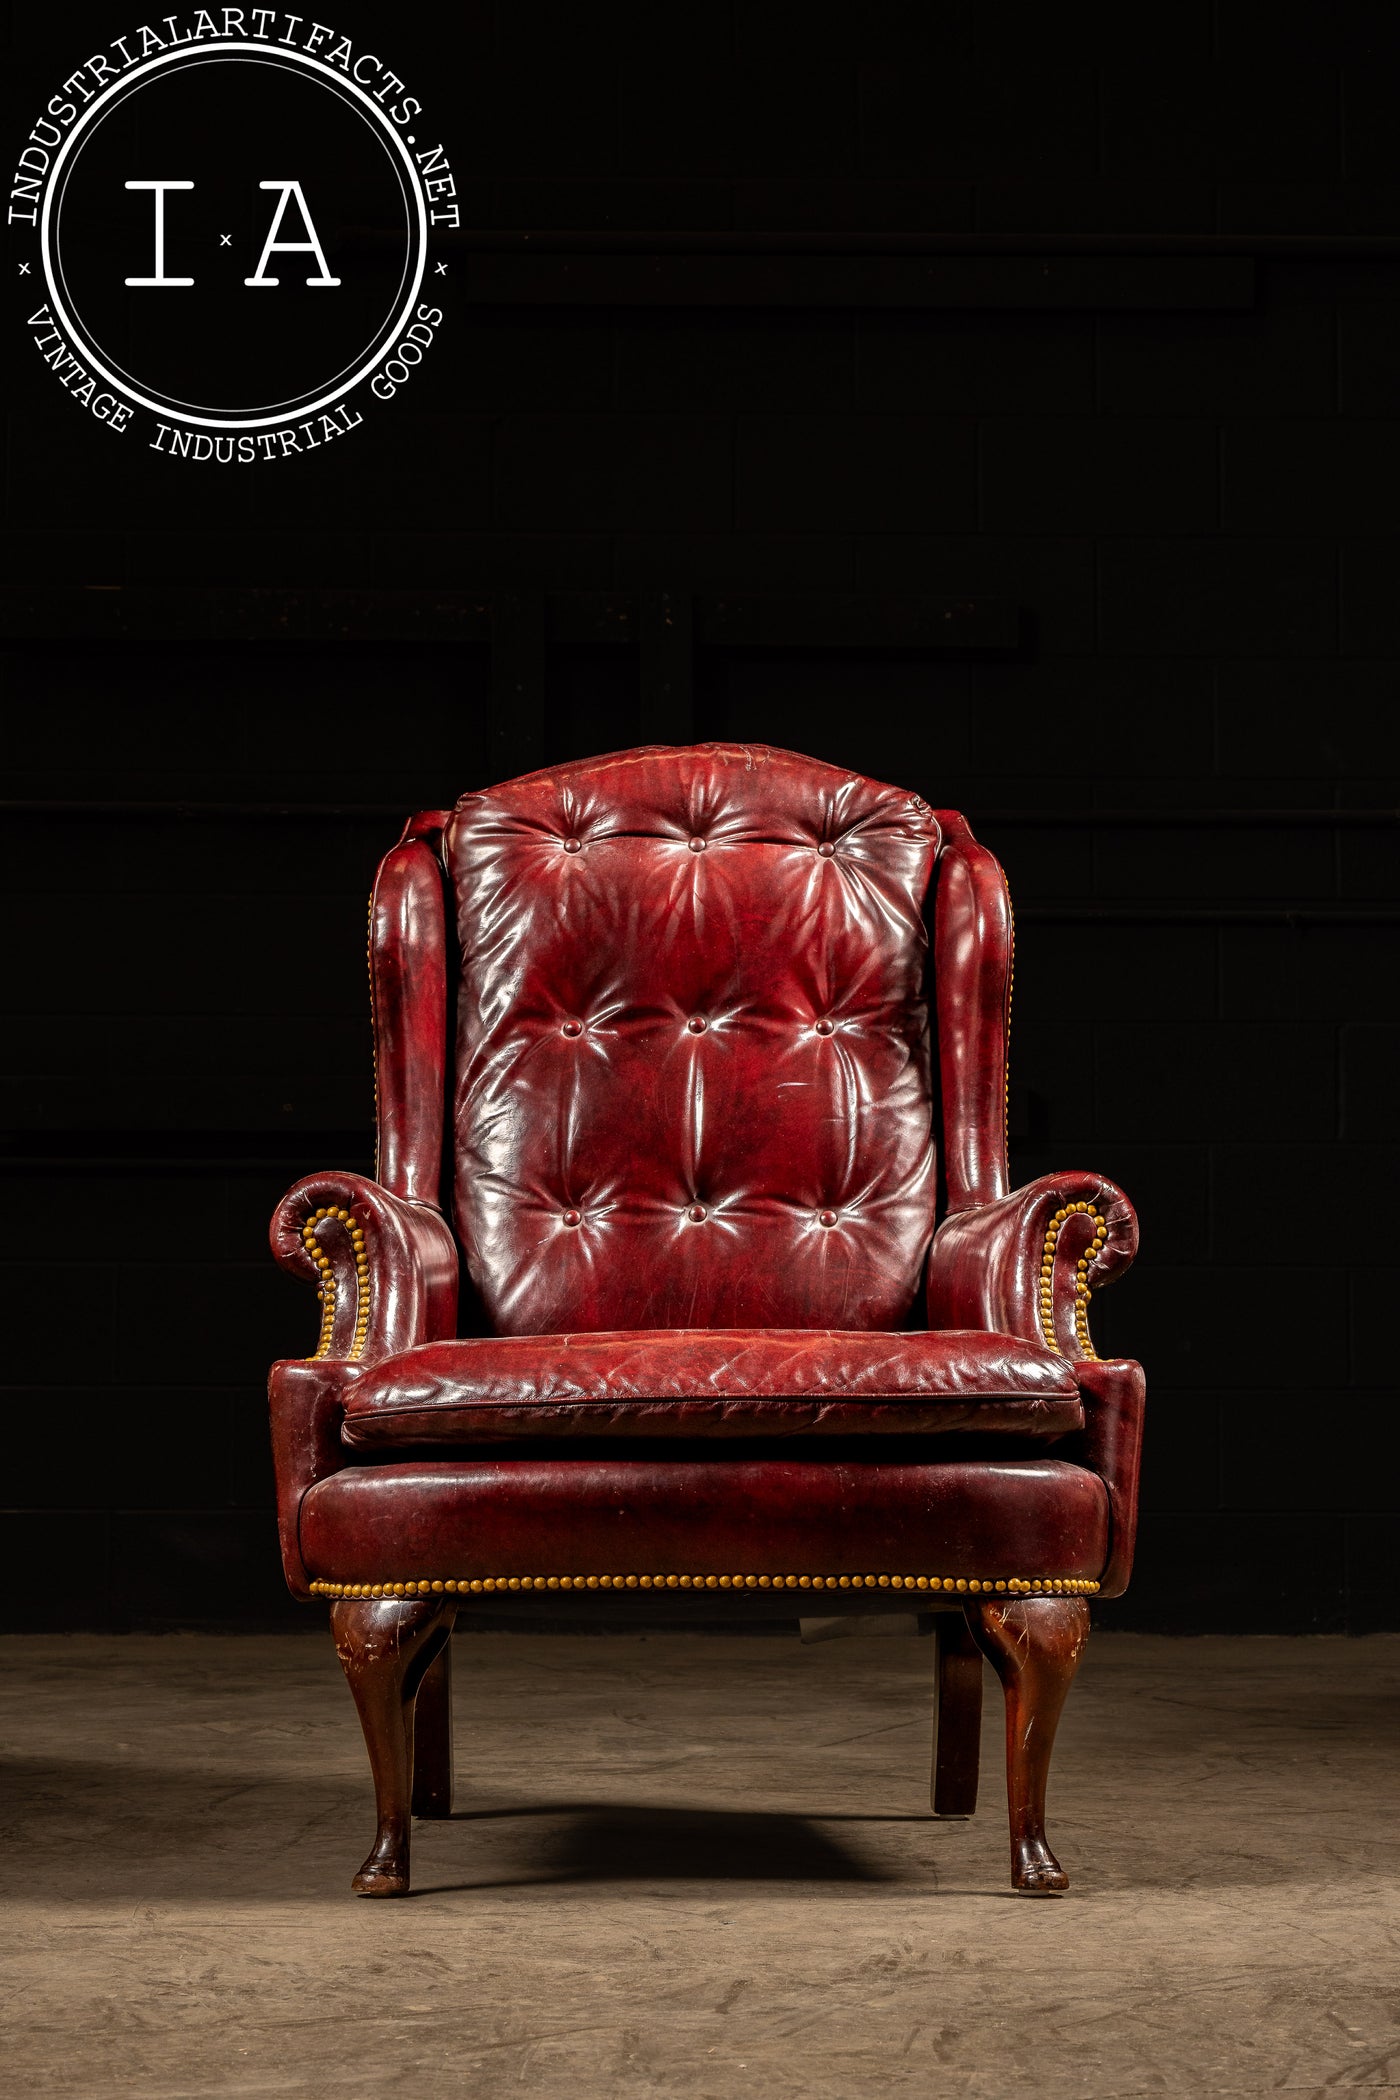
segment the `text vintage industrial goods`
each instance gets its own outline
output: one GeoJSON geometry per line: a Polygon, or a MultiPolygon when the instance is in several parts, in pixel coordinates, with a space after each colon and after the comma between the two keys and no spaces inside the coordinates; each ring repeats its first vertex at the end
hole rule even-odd
{"type": "Polygon", "coordinates": [[[382,55],[303,15],[258,7],[189,11],[146,21],[86,57],[51,95],[20,149],[7,205],[16,274],[32,344],[75,404],[108,430],[174,458],[217,465],[258,464],[313,451],[348,434],[409,386],[442,325],[448,261],[434,251],[434,236],[460,224],[455,182],[445,147],[423,123],[423,104],[382,55]]]}

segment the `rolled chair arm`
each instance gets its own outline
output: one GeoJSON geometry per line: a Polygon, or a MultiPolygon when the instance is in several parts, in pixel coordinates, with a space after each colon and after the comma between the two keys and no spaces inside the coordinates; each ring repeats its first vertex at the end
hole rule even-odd
{"type": "Polygon", "coordinates": [[[455,1336],[458,1268],[455,1246],[445,1220],[432,1205],[395,1196],[375,1182],[345,1171],[307,1176],[289,1191],[274,1213],[269,1237],[278,1263],[316,1287],[321,1306],[320,1337],[311,1358],[274,1363],[268,1388],[281,1555],[292,1594],[309,1599],[311,1581],[302,1561],[299,1542],[300,1505],[309,1487],[351,1462],[339,1438],[346,1392],[372,1361],[422,1342],[455,1336]]]}
{"type": "Polygon", "coordinates": [[[934,1236],[929,1258],[928,1309],[930,1327],[989,1329],[1036,1341],[1074,1360],[1095,1357],[1087,1326],[1090,1295],[1125,1273],[1138,1251],[1137,1217],[1126,1195],[1106,1177],[1079,1171],[1042,1177],[998,1200],[965,1208],[948,1216],[934,1236]]]}
{"type": "Polygon", "coordinates": [[[287,1193],[274,1214],[270,1231],[271,1249],[281,1266],[316,1286],[321,1308],[320,1336],[312,1359],[368,1363],[417,1344],[455,1336],[459,1271],[455,1245],[446,1221],[433,1205],[396,1196],[375,1182],[350,1172],[330,1172],[306,1176],[287,1193]]]}
{"type": "Polygon", "coordinates": [[[1144,1373],[1132,1359],[1098,1360],[1088,1332],[1088,1306],[1092,1292],[1124,1274],[1138,1251],[1137,1216],[1125,1194],[1107,1178],[1083,1172],[1045,1176],[1002,1198],[950,1214],[933,1238],[929,1264],[928,1305],[930,1327],[991,1329],[1035,1341],[1074,1360],[1085,1412],[1085,1427],[1080,1444],[1082,1461],[1104,1481],[1110,1508],[1110,1545],[1099,1596],[1117,1596],[1126,1588],[1134,1554],[1144,1401],[1144,1373]]]}

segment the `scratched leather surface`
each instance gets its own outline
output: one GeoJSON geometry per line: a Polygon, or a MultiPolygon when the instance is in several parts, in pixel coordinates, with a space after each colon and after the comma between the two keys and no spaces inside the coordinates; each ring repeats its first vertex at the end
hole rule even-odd
{"type": "Polygon", "coordinates": [[[681,1462],[523,1457],[348,1467],[312,1487],[301,1504],[300,1551],[313,1578],[352,1582],[556,1573],[906,1573],[938,1575],[1097,1577],[1108,1548],[1108,1505],[1103,1483],[1087,1469],[1053,1459],[920,1465],[733,1456],[681,1462]]]}
{"type": "Polygon", "coordinates": [[[716,1526],[720,1573],[748,1523],[761,1519],[823,1569],[851,1520],[856,1560],[929,1545],[929,1508],[959,1513],[947,1547],[980,1560],[1022,1541],[1047,1572],[1101,1575],[1107,1595],[1125,1586],[1132,1556],[1144,1403],[1142,1368],[1128,1360],[1080,1361],[1074,1293],[1092,1227],[1078,1214],[1045,1249],[1056,1211],[1091,1202],[1107,1227],[1091,1285],[1121,1276],[1137,1251],[1137,1220],[1124,1193],[1102,1176],[1072,1170],[1010,1190],[1003,1125],[1012,921],[1001,869],[957,813],[829,766],[755,746],[640,751],[550,770],[412,818],[376,880],[371,940],[378,1067],[379,1176],[309,1175],[279,1205],[271,1236],[278,1261],[311,1283],[321,1279],[300,1234],[314,1207],[345,1209],[353,1222],[324,1221],[319,1244],[338,1294],[327,1358],[274,1366],[271,1390],[280,1533],[289,1584],[306,1595],[302,1516],[312,1512],[322,1575],[371,1580],[421,1492],[428,1524],[450,1542],[507,1508],[527,1539],[535,1501],[567,1568],[568,1506],[577,1497],[579,1555],[610,1536],[598,1494],[622,1495],[639,1539],[716,1526]],[[436,1203],[444,1095],[453,1085],[459,1235],[495,1340],[457,1343],[458,1251],[436,1203]],[[407,1434],[419,1445],[538,1435],[552,1453],[416,1465],[375,1463],[407,1434]],[[933,926],[933,982],[948,1211],[935,1236],[930,1026],[923,1002],[925,904],[933,926]],[[441,841],[463,955],[457,1045],[449,1055],[441,841]],[[881,1464],[881,1437],[951,1431],[943,1456],[881,1464]],[[1006,1462],[965,1460],[966,1433],[1005,1437],[1006,1462]],[[786,1434],[812,1438],[785,1468],[759,1447],[786,1434]],[[620,1434],[636,1445],[609,1475],[593,1447],[620,1434]],[[879,1480],[892,1496],[879,1524],[859,1485],[879,1480]],[[872,1458],[852,1466],[849,1443],[819,1444],[868,1432],[872,1458]],[[906,1333],[923,1284],[929,1334],[906,1333]],[[741,1364],[721,1331],[751,1330],[741,1364]],[[607,1361],[578,1352],[628,1336],[607,1361]],[[708,1474],[694,1454],[713,1445],[720,1471],[708,1474]],[[356,1245],[367,1277],[362,1337],[356,1245]],[[1052,1349],[1041,1323],[1046,1266],[1052,1349]],[[750,1513],[729,1523],[726,1495],[750,1513]]]}
{"type": "Polygon", "coordinates": [[[910,792],[765,747],[651,749],[563,766],[462,798],[443,835],[462,948],[456,1100],[456,1212],[467,1263],[493,1329],[509,1334],[672,1326],[892,1328],[911,1308],[933,1224],[935,1198],[922,904],[940,839],[935,818],[910,792]]]}
{"type": "Polygon", "coordinates": [[[435,1343],[389,1358],[372,1369],[348,1394],[342,1440],[357,1449],[458,1444],[535,1436],[754,1436],[968,1431],[1056,1436],[1083,1428],[1083,1412],[1072,1368],[1045,1349],[989,1333],[852,1333],[823,1330],[648,1330],[608,1334],[525,1336],[435,1343]]]}

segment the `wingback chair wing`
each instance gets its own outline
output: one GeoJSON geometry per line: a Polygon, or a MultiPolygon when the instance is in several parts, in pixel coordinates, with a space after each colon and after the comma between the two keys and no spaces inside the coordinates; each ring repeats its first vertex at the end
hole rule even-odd
{"type": "Polygon", "coordinates": [[[451,1810],[449,1631],[463,1610],[703,1619],[913,1607],[937,1630],[934,1812],[965,1816],[975,1806],[982,1654],[1005,1687],[1013,1886],[1036,1895],[1068,1885],[1044,1837],[1044,1794],[1056,1722],[1088,1632],[1088,1598],[1120,1593],[1132,1561],[1144,1385],[1138,1364],[1096,1357],[1086,1324],[1090,1294],[1126,1269],[1137,1247],[1133,1208],[1102,1175],[1069,1171],[1009,1190],[1004,1116],[1013,924],[1002,870],[957,813],[933,810],[918,796],[782,750],[717,744],[646,748],[533,773],[412,819],[376,875],[370,930],[378,1121],[376,1180],[336,1171],[302,1179],[278,1206],[270,1237],[279,1262],[317,1287],[321,1333],[313,1356],[274,1365],[269,1395],[286,1579],[299,1598],[324,1598],[370,1751],[379,1832],[352,1886],[366,1896],[407,1890],[411,1817],[451,1810]],[[443,1158],[451,1162],[455,1235],[439,1205],[443,1158]]]}

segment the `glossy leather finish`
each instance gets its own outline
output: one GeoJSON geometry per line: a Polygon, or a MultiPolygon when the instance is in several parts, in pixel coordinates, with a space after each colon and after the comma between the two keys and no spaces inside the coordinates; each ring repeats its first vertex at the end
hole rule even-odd
{"type": "Polygon", "coordinates": [[[940,843],[939,825],[920,798],[833,767],[762,747],[711,745],[690,750],[648,749],[563,766],[463,798],[446,827],[443,849],[456,896],[461,965],[456,1086],[456,1215],[465,1257],[491,1327],[501,1335],[664,1327],[899,1327],[914,1304],[934,1217],[935,1187],[922,905],[940,843]]]}
{"type": "MultiPolygon", "coordinates": [[[[764,746],[644,749],[551,769],[416,816],[378,871],[369,923],[380,1121],[377,1177],[313,1174],[288,1193],[271,1224],[277,1260],[319,1288],[323,1320],[315,1358],[275,1365],[270,1388],[281,1554],[294,1593],[333,1595],[332,1624],[376,1774],[378,1836],[353,1887],[375,1897],[408,1889],[411,1811],[449,1800],[445,1642],[460,1605],[552,1610],[661,1612],[795,1614],[815,1586],[826,1610],[866,1609],[882,1583],[965,1619],[1005,1685],[1013,1887],[1040,1896],[1067,1885],[1043,1832],[1049,1746],[1089,1625],[1084,1590],[1122,1591],[1133,1559],[1144,1386],[1139,1365],[1093,1356],[1089,1295],[1127,1269],[1138,1244],[1133,1208],[1111,1181],[1074,1171],[1009,1191],[1004,1120],[1013,923],[1002,871],[956,812],[932,812],[919,796],[764,746]],[[456,1226],[487,1333],[457,1339],[458,1247],[437,1202],[447,1094],[453,1094],[456,1226]],[[935,1008],[949,1212],[935,1234],[934,1089],[925,975],[935,1008]],[[457,1042],[448,1072],[449,989],[458,966],[457,1042]],[[455,909],[458,957],[452,956],[438,845],[455,909]],[[936,867],[931,974],[924,923],[936,867]]],[[[941,1672],[943,1796],[975,1797],[976,1674],[941,1672]]]]}
{"type": "Polygon", "coordinates": [[[297,1515],[307,1494],[350,1465],[359,1483],[342,1514],[357,1523],[375,1473],[359,1453],[537,1438],[735,1439],[955,1430],[1038,1437],[1105,1482],[1112,1523],[1103,1581],[1121,1588],[1131,1561],[1142,1414],[1141,1369],[1085,1359],[1075,1309],[1093,1208],[1105,1224],[1087,1281],[1110,1282],[1133,1259],[1137,1222],[1124,1194],[1100,1175],[1063,1173],[1007,1194],[1004,1101],[1012,923],[1000,868],[956,812],[931,812],[919,797],[762,746],[643,750],[539,773],[413,818],[380,869],[371,910],[381,1181],[338,1172],[307,1177],[279,1205],[271,1233],[278,1260],[311,1282],[335,1281],[334,1311],[317,1361],[276,1366],[271,1387],[279,1514],[288,1581],[306,1594],[297,1515]],[[434,847],[440,839],[454,896],[462,964],[455,1091],[458,1212],[466,1253],[495,1337],[456,1341],[457,1248],[434,1199],[447,1072],[448,932],[434,847]],[[930,1244],[934,1157],[922,910],[939,852],[933,957],[950,1212],[930,1244]],[[929,1334],[902,1332],[924,1271],[929,1334]]]}
{"type": "Polygon", "coordinates": [[[1101,1594],[1106,1597],[1120,1596],[1127,1587],[1135,1550],[1140,1465],[1145,1401],[1145,1377],[1141,1366],[1130,1358],[1079,1362],[1075,1367],[1085,1407],[1086,1427],[1082,1444],[1083,1462],[1103,1479],[1109,1498],[1111,1526],[1110,1551],[1101,1575],[1101,1594]]]}
{"type": "Polygon", "coordinates": [[[279,1540],[284,1572],[291,1594],[308,1600],[310,1577],[300,1555],[299,1526],[302,1503],[309,1488],[345,1467],[348,1458],[340,1438],[346,1389],[364,1374],[364,1366],[342,1361],[285,1360],[273,1365],[269,1382],[269,1404],[279,1540]]]}
{"type": "Polygon", "coordinates": [[[968,1431],[1058,1437],[1084,1428],[1083,1409],[1072,1368],[1043,1348],[985,1333],[838,1333],[827,1330],[730,1330],[710,1329],[490,1338],[430,1344],[382,1361],[348,1391],[343,1442],[359,1450],[471,1444],[536,1437],[755,1437],[968,1431]]]}
{"type": "Polygon", "coordinates": [[[1040,1178],[997,1200],[955,1209],[940,1225],[930,1251],[927,1288],[928,1319],[931,1327],[964,1326],[991,1328],[1031,1340],[1047,1341],[1041,1311],[1042,1268],[1050,1260],[1054,1346],[1071,1359],[1083,1355],[1075,1327],[1075,1282],[1095,1230],[1087,1210],[1079,1211],[1056,1232],[1053,1256],[1045,1248],[1058,1213],[1090,1205],[1106,1226],[1106,1238],[1087,1278],[1099,1290],[1125,1273],[1138,1249],[1137,1217],[1125,1194],[1104,1176],[1080,1172],[1065,1172],[1040,1178]]]}
{"type": "Polygon", "coordinates": [[[403,1200],[367,1178],[344,1171],[309,1175],[293,1186],[275,1211],[269,1235],[275,1257],[287,1270],[319,1286],[322,1273],[304,1240],[305,1223],[320,1209],[348,1212],[352,1222],[344,1225],[338,1217],[325,1220],[318,1245],[336,1288],[336,1313],[328,1356],[366,1361],[455,1333],[459,1268],[453,1237],[440,1213],[429,1204],[403,1200]],[[364,1242],[364,1275],[361,1279],[354,1234],[364,1242]]]}
{"type": "Polygon", "coordinates": [[[975,841],[960,813],[938,811],[945,842],[940,862],[934,918],[933,956],[944,1130],[944,1161],[950,1210],[998,1199],[1007,1192],[1006,1123],[1007,1049],[1012,957],[1011,907],[1005,879],[993,854],[975,841]]]}
{"type": "Polygon", "coordinates": [[[377,1129],[377,1179],[392,1195],[438,1204],[445,1103],[447,1055],[446,931],[442,873],[436,851],[447,813],[428,811],[411,818],[398,845],[380,863],[371,897],[369,955],[375,1046],[377,1129]]]}
{"type": "Polygon", "coordinates": [[[503,1459],[349,1467],[313,1485],[301,1505],[300,1552],[313,1578],[345,1583],[585,1573],[660,1574],[908,1573],[960,1577],[1099,1577],[1109,1545],[1108,1497],[1101,1481],[1085,1468],[1054,1459],[930,1464],[788,1458],[667,1461],[591,1457],[503,1459]]]}

